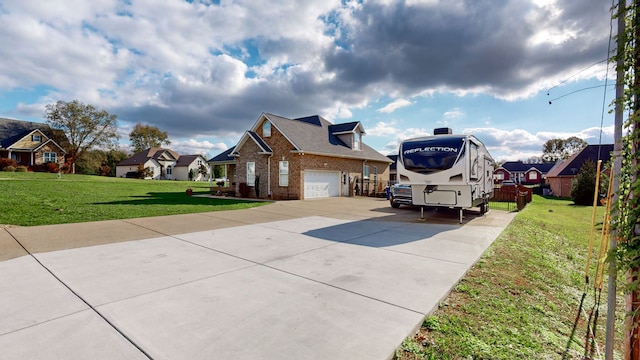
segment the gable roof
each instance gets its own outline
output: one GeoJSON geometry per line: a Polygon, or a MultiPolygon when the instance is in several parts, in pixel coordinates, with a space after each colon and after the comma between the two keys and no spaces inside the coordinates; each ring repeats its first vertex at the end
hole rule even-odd
{"type": "Polygon", "coordinates": [[[180,155],[178,159],[177,160],[175,167],[189,166],[190,165],[198,158],[202,158],[204,161],[204,157],[200,155],[180,155]]]}
{"type": "Polygon", "coordinates": [[[213,162],[217,163],[221,163],[225,162],[230,163],[235,162],[235,158],[231,156],[231,154],[235,149],[236,146],[234,146],[219,154],[208,160],[208,162],[213,163],[213,162]]]}
{"type": "Polygon", "coordinates": [[[596,164],[598,159],[602,160],[603,164],[605,164],[610,160],[613,149],[613,144],[603,144],[601,145],[588,145],[579,152],[573,155],[567,159],[560,162],[548,172],[547,177],[574,176],[578,174],[582,165],[588,160],[592,160],[596,164]]]}
{"type": "Polygon", "coordinates": [[[0,148],[6,149],[7,148],[27,135],[35,130],[39,130],[41,132],[47,137],[52,137],[52,131],[48,124],[31,122],[11,119],[4,118],[0,118],[0,148]]]}
{"type": "MultiPolygon", "coordinates": [[[[294,119],[290,119],[276,115],[267,113],[262,113],[252,128],[251,133],[255,131],[262,121],[264,119],[268,120],[292,145],[291,151],[305,153],[335,157],[350,158],[366,160],[372,160],[390,163],[393,161],[362,142],[360,151],[352,149],[336,136],[336,134],[355,131],[359,128],[363,133],[362,126],[359,122],[353,122],[335,125],[323,118],[317,115],[294,119]]],[[[243,143],[239,142],[234,153],[235,153],[243,143]]]]}
{"type": "Polygon", "coordinates": [[[35,132],[39,132],[48,139],[31,151],[38,149],[47,144],[53,144],[64,153],[67,153],[61,145],[68,145],[68,140],[62,130],[51,129],[49,125],[45,123],[40,123],[18,120],[4,118],[0,118],[0,149],[7,149],[17,142],[35,132]]]}
{"type": "Polygon", "coordinates": [[[511,173],[518,172],[527,172],[533,168],[544,174],[548,173],[555,165],[555,163],[530,163],[528,164],[521,161],[510,161],[502,164],[500,167],[506,170],[511,173]]]}
{"type": "Polygon", "coordinates": [[[179,154],[169,149],[160,148],[156,147],[153,147],[142,151],[135,154],[129,158],[122,161],[115,166],[125,166],[138,165],[143,164],[149,160],[152,159],[156,161],[161,160],[178,160],[180,156],[179,154]]]}

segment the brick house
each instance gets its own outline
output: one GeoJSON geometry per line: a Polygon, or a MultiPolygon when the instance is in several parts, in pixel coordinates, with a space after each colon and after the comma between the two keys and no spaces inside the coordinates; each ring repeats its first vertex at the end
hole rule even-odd
{"type": "Polygon", "coordinates": [[[524,163],[521,161],[512,161],[504,163],[496,169],[494,171],[494,183],[498,184],[506,180],[510,180],[516,183],[529,185],[542,184],[544,183],[548,172],[554,167],[555,163],[524,163]]]}
{"type": "Polygon", "coordinates": [[[0,158],[8,158],[14,160],[17,164],[29,167],[37,165],[41,165],[49,162],[56,163],[59,167],[63,167],[65,163],[65,151],[59,143],[61,141],[67,141],[62,132],[52,130],[48,124],[31,122],[4,118],[0,118],[0,158]]]}
{"type": "Polygon", "coordinates": [[[361,142],[365,132],[361,122],[333,124],[318,115],[294,119],[290,119],[267,113],[262,113],[250,130],[246,131],[235,147],[223,157],[221,153],[209,161],[212,165],[228,163],[230,158],[234,159],[233,170],[234,174],[235,192],[243,196],[279,199],[305,199],[338,196],[351,196],[355,194],[372,195],[384,192],[389,180],[389,165],[393,161],[361,142]]]}
{"type": "Polygon", "coordinates": [[[601,145],[589,145],[577,153],[567,159],[558,162],[556,166],[550,170],[547,176],[547,181],[554,196],[561,197],[570,197],[574,179],[578,174],[583,164],[587,161],[592,161],[595,165],[600,158],[604,167],[610,159],[613,148],[613,144],[603,144],[601,145]]]}

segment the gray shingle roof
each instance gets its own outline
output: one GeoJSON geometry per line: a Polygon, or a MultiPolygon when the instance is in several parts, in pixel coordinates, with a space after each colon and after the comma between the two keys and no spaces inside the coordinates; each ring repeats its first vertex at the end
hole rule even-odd
{"type": "Polygon", "coordinates": [[[181,156],[173,150],[155,147],[151,147],[153,148],[146,149],[133,155],[133,156],[118,163],[117,166],[127,166],[143,164],[150,159],[158,160],[161,156],[167,156],[176,160],[181,156]]]}
{"type": "Polygon", "coordinates": [[[0,148],[6,148],[22,138],[34,130],[41,130],[47,137],[52,138],[52,131],[48,124],[31,122],[11,119],[4,118],[0,118],[0,148]]]}
{"type": "MultiPolygon", "coordinates": [[[[292,150],[329,156],[363,159],[386,162],[391,163],[390,159],[363,143],[361,145],[361,150],[353,150],[333,134],[337,131],[332,132],[329,127],[335,126],[325,119],[319,116],[313,116],[295,119],[289,119],[277,115],[265,113],[264,116],[282,133],[292,142],[293,146],[292,150]]],[[[336,125],[338,129],[344,130],[346,128],[355,129],[357,122],[343,127],[336,125]]]]}

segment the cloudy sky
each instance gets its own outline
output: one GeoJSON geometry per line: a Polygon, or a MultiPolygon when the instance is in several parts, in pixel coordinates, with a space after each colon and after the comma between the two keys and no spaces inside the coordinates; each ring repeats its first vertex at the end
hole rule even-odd
{"type": "Polygon", "coordinates": [[[0,117],[43,122],[45,104],[76,99],[117,114],[123,145],[128,145],[128,134],[137,122],[156,126],[169,134],[173,149],[183,154],[198,153],[211,157],[231,147],[264,111],[291,118],[318,114],[333,122],[361,121],[367,134],[363,141],[386,155],[396,152],[399,140],[431,133],[435,127],[451,126],[455,133],[473,133],[486,143],[496,160],[518,160],[540,155],[545,140],[578,136],[591,143],[613,143],[613,116],[607,112],[613,95],[614,71],[607,63],[611,26],[610,1],[502,0],[374,0],[370,1],[296,0],[91,0],[0,0],[0,117]]]}

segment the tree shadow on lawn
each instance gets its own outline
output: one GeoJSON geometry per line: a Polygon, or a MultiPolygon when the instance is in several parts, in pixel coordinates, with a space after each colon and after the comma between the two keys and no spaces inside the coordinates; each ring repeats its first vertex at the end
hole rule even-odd
{"type": "Polygon", "coordinates": [[[214,206],[253,203],[254,201],[231,198],[214,198],[206,196],[190,196],[185,193],[179,192],[150,192],[144,195],[129,196],[130,200],[123,200],[104,202],[98,202],[92,203],[98,205],[175,205],[214,206]]]}

